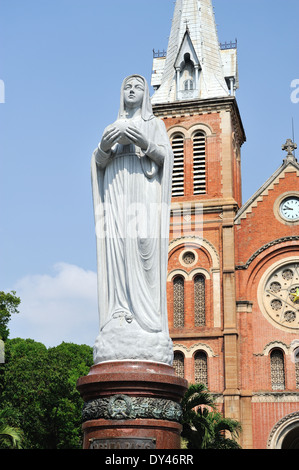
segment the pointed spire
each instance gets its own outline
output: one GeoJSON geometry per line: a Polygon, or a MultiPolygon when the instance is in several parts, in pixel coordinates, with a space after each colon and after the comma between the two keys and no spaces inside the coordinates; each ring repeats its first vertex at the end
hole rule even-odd
{"type": "Polygon", "coordinates": [[[228,85],[230,76],[234,81],[237,77],[236,64],[236,49],[230,52],[235,56],[235,60],[228,59],[229,49],[221,50],[219,43],[213,9],[211,0],[176,0],[176,2],[166,57],[154,57],[152,83],[156,91],[152,99],[153,104],[158,103],[189,99],[201,99],[228,96],[231,92],[228,85]],[[230,64],[235,64],[235,71],[228,70],[228,76],[225,71],[231,68],[230,64]]]}

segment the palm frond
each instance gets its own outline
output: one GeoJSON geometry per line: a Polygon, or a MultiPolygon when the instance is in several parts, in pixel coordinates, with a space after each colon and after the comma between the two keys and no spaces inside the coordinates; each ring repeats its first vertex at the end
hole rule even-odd
{"type": "Polygon", "coordinates": [[[241,432],[241,426],[239,422],[229,418],[225,418],[218,412],[214,397],[208,391],[206,387],[202,384],[194,384],[190,385],[182,401],[183,418],[182,423],[183,427],[182,436],[187,442],[187,449],[237,449],[241,448],[236,440],[241,432]],[[230,434],[230,439],[228,436],[228,431],[230,434]]]}
{"type": "Polygon", "coordinates": [[[21,432],[17,429],[7,425],[2,425],[0,428],[0,443],[2,442],[9,445],[9,444],[14,448],[18,448],[18,449],[22,448],[21,444],[22,438],[21,432]]]}

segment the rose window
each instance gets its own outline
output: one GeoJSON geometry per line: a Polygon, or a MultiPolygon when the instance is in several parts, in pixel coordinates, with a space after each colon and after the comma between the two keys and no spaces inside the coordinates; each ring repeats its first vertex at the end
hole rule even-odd
{"type": "Polygon", "coordinates": [[[195,255],[193,252],[186,252],[185,254],[184,252],[183,259],[182,257],[184,263],[188,265],[193,264],[195,261],[196,260],[195,255]]]}
{"type": "Polygon", "coordinates": [[[262,305],[264,310],[271,319],[276,323],[288,329],[299,329],[299,263],[290,263],[280,267],[272,272],[265,282],[262,297],[262,305]]]}

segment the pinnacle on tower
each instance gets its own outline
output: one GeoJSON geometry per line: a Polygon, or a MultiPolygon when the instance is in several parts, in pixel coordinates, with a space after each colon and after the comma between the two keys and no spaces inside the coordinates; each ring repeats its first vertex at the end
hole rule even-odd
{"type": "Polygon", "coordinates": [[[214,14],[211,0],[177,0],[174,13],[168,47],[166,55],[154,52],[153,70],[151,83],[155,90],[152,100],[153,104],[192,99],[204,99],[229,96],[233,94],[238,85],[238,75],[236,43],[231,43],[223,45],[219,44],[214,14]]]}

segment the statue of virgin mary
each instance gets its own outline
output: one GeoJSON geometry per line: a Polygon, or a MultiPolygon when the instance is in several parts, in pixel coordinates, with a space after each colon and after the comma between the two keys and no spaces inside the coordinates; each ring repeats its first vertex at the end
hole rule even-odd
{"type": "Polygon", "coordinates": [[[148,86],[146,81],[141,75],[131,75],[124,80],[121,89],[120,108],[117,121],[105,129],[101,141],[92,156],[92,185],[97,245],[98,301],[100,324],[100,331],[94,346],[94,364],[106,361],[121,360],[135,360],[160,362],[172,365],[173,349],[168,330],[166,287],[173,154],[164,123],[153,115],[148,86]]]}

